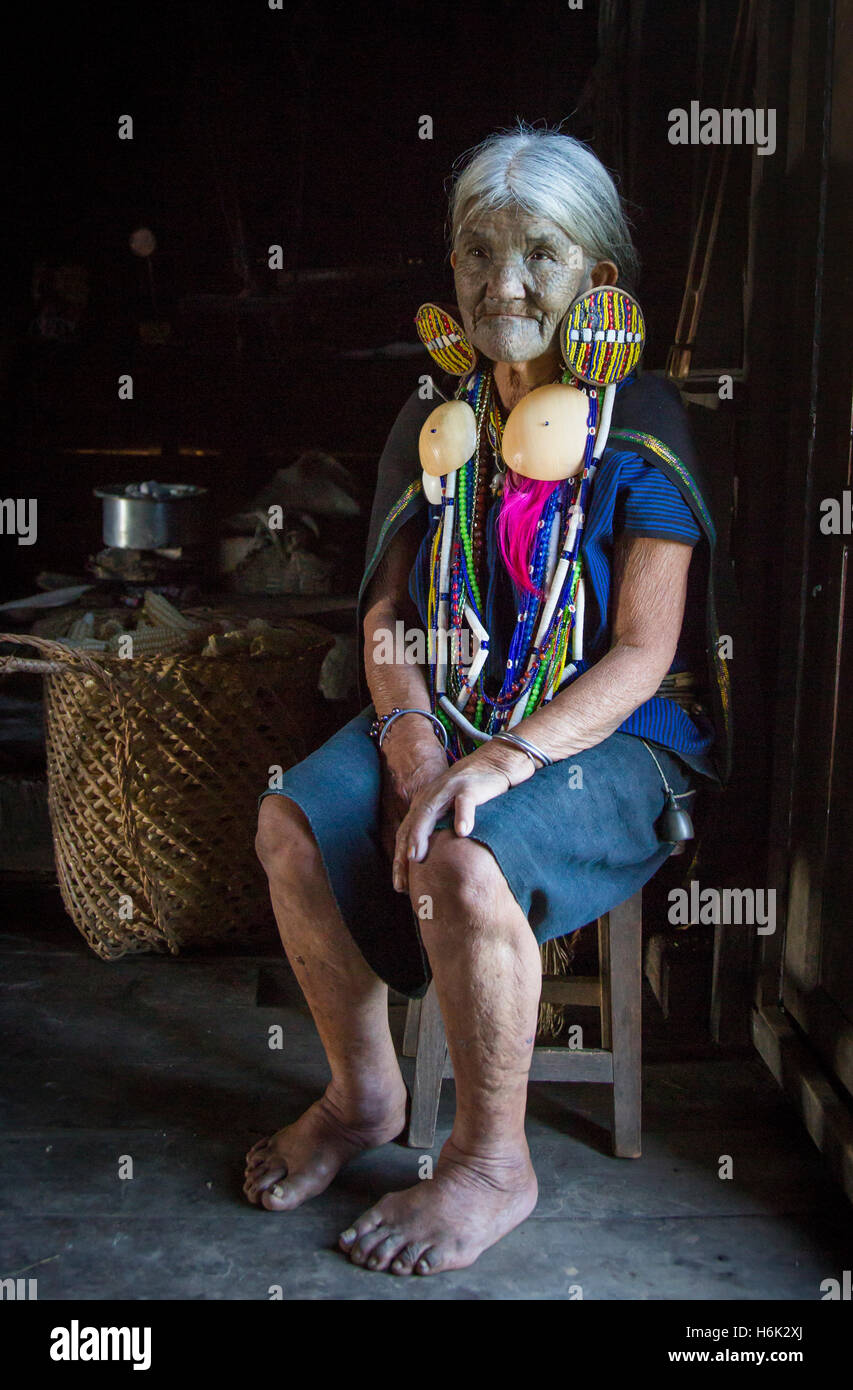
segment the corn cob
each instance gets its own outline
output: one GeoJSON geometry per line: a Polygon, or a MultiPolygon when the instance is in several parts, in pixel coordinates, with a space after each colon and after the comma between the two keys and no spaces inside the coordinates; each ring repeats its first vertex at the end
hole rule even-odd
{"type": "Polygon", "coordinates": [[[161,626],[141,624],[132,632],[117,633],[110,637],[106,647],[110,653],[118,655],[126,646],[122,639],[129,637],[131,641],[130,651],[133,657],[156,655],[167,653],[190,652],[198,645],[200,634],[193,632],[179,631],[161,626]]]}
{"type": "Polygon", "coordinates": [[[74,650],[99,651],[107,651],[107,644],[105,641],[85,636],[77,638],[73,638],[70,636],[54,639],[60,644],[74,650]]]}
{"type": "Polygon", "coordinates": [[[151,590],[146,590],[143,605],[144,613],[151,623],[177,631],[188,632],[198,631],[199,624],[185,616],[164,597],[151,590]]]}
{"type": "Polygon", "coordinates": [[[76,641],[79,639],[93,638],[95,634],[95,620],[94,613],[89,611],[75,620],[70,626],[66,635],[67,638],[76,641]]]}

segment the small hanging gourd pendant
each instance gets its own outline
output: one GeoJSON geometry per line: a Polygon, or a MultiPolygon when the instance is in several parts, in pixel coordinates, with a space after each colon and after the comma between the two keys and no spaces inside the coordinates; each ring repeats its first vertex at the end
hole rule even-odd
{"type": "Polygon", "coordinates": [[[538,481],[557,482],[576,475],[582,471],[589,430],[589,397],[579,389],[560,383],[553,383],[535,389],[522,398],[510,413],[503,432],[501,451],[504,463],[519,476],[538,481]]]}
{"type": "Polygon", "coordinates": [[[670,793],[667,797],[664,809],[656,826],[657,834],[662,841],[675,843],[671,854],[678,854],[683,852],[685,842],[694,838],[694,828],[692,819],[688,812],[678,807],[674,794],[670,793]]]}
{"type": "Polygon", "coordinates": [[[454,400],[440,405],[430,413],[421,429],[419,439],[419,454],[422,467],[422,485],[427,501],[434,505],[440,505],[442,493],[441,479],[457,472],[473,455],[477,446],[477,424],[474,411],[466,401],[454,400]]]}

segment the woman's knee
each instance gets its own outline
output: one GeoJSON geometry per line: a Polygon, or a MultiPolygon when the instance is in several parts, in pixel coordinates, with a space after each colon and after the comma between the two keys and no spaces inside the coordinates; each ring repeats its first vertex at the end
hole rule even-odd
{"type": "Polygon", "coordinates": [[[317,870],[322,862],[318,846],[305,816],[298,805],[289,798],[281,795],[270,795],[263,798],[259,810],[255,845],[256,853],[271,882],[303,878],[317,870]]]}
{"type": "Polygon", "coordinates": [[[486,847],[451,830],[440,830],[432,835],[426,860],[409,865],[410,895],[423,931],[430,935],[430,923],[437,922],[441,931],[465,924],[468,930],[476,923],[486,924],[500,915],[502,900],[510,891],[494,857],[486,847]]]}

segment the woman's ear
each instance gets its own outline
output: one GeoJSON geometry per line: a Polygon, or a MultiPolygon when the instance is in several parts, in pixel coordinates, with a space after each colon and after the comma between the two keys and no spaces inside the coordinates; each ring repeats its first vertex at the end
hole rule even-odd
{"type": "Polygon", "coordinates": [[[590,273],[591,287],[598,287],[602,285],[615,285],[619,277],[618,267],[610,260],[601,260],[593,267],[590,273]]]}
{"type": "Polygon", "coordinates": [[[457,256],[455,248],[451,253],[450,258],[450,264],[453,269],[455,269],[457,261],[457,256]]]}

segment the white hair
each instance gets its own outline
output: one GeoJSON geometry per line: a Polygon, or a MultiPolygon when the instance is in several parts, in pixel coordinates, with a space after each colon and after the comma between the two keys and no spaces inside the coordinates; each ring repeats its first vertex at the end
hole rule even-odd
{"type": "Polygon", "coordinates": [[[640,268],[626,216],[613,179],[587,145],[555,129],[533,127],[520,120],[516,129],[494,133],[463,156],[455,163],[449,205],[451,245],[469,220],[486,210],[498,210],[512,205],[553,222],[584,251],[588,269],[600,260],[612,260],[617,266],[620,283],[634,285],[640,268]]]}

